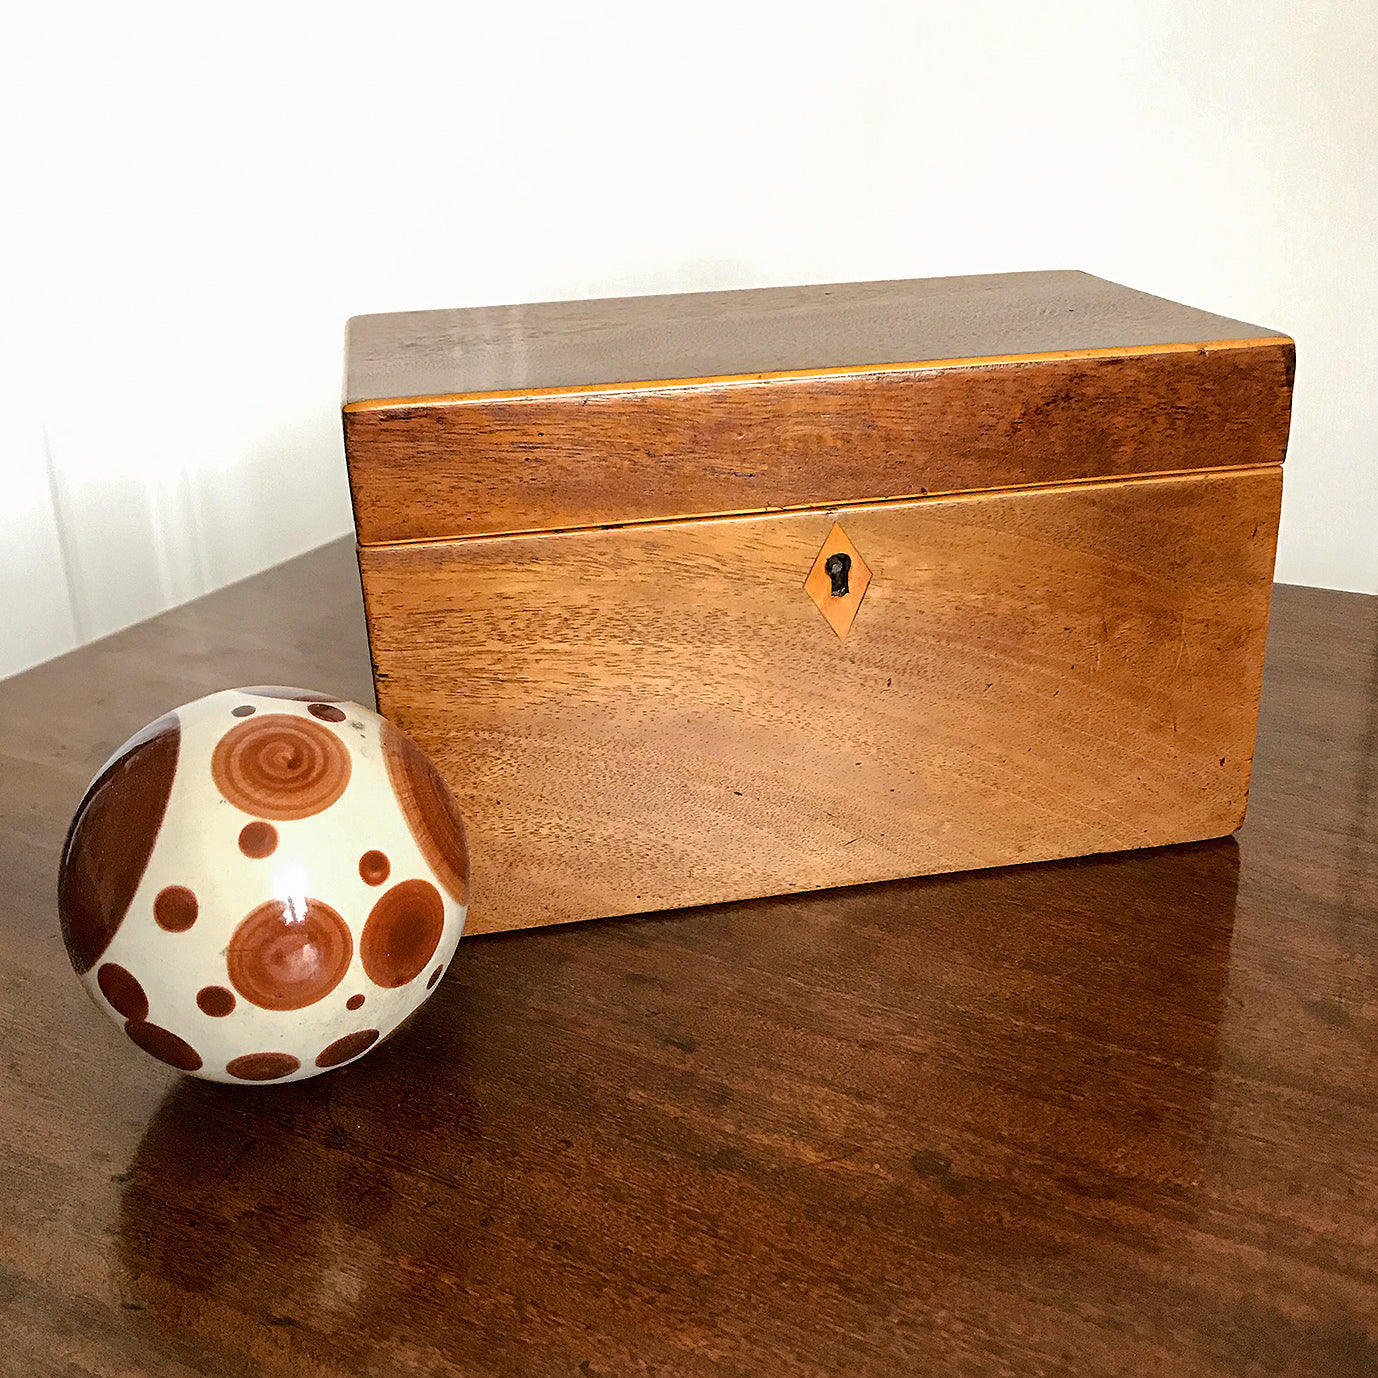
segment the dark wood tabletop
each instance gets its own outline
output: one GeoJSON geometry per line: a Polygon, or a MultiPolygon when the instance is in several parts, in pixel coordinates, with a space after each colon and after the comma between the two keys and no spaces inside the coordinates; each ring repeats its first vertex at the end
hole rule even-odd
{"type": "Polygon", "coordinates": [[[90,777],[125,736],[174,705],[236,683],[304,683],[372,702],[353,548],[341,542],[0,684],[0,1371],[9,1374],[390,1375],[1376,1375],[1378,1359],[1378,598],[1277,587],[1250,813],[1237,839],[464,941],[436,995],[402,1035],[355,1065],[298,1085],[245,1088],[198,1082],[143,1056],[94,1009],[71,972],[58,931],[54,879],[64,827],[90,777]]]}

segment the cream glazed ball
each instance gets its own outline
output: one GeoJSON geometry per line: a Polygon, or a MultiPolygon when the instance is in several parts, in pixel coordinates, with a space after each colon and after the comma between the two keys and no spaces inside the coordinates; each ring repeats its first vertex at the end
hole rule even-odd
{"type": "Polygon", "coordinates": [[[469,863],[462,822],[452,794],[425,754],[393,724],[358,704],[291,688],[261,686],[215,693],[177,709],[135,734],[102,769],[80,802],[64,847],[59,873],[59,910],[68,956],[95,1004],[144,1051],[180,1070],[222,1082],[257,1083],[302,1080],[360,1057],[413,1013],[435,988],[460,939],[469,897],[469,863]]]}

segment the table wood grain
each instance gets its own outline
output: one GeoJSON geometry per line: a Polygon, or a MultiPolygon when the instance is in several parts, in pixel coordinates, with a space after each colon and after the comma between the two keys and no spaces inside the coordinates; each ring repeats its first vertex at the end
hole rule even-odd
{"type": "Polygon", "coordinates": [[[352,546],[339,543],[0,684],[0,1372],[18,1374],[391,1375],[1374,1375],[1378,1356],[1378,599],[1277,587],[1250,810],[1238,839],[467,940],[435,996],[404,1034],[351,1068],[297,1086],[242,1088],[196,1082],[141,1056],[93,1009],[68,968],[53,903],[57,854],[68,816],[93,772],[128,733],[176,703],[233,683],[310,682],[369,702],[369,670],[352,546]]]}

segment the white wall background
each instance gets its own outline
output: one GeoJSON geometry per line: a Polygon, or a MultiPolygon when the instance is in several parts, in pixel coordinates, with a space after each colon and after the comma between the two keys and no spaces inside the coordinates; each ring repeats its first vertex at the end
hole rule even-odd
{"type": "Polygon", "coordinates": [[[351,528],[338,422],[343,320],[366,311],[791,283],[1071,266],[1294,334],[1299,369],[1278,578],[1331,587],[1378,591],[1378,7],[1369,0],[1047,0],[818,4],[318,3],[46,3],[11,8],[0,54],[0,675],[315,546],[351,528]]]}

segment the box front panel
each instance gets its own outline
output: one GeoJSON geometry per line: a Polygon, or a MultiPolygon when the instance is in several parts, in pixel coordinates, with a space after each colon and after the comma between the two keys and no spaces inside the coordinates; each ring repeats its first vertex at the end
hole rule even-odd
{"type": "Polygon", "coordinates": [[[1278,467],[759,516],[360,549],[380,707],[429,751],[456,791],[470,830],[475,885],[471,933],[1220,836],[1238,826],[1247,796],[1281,489],[1278,467]]]}

